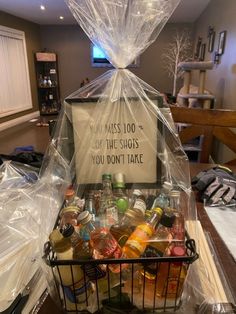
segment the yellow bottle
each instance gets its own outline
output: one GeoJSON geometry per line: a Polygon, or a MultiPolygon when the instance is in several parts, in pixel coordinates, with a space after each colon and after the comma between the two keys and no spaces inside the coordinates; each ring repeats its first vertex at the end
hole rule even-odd
{"type": "Polygon", "coordinates": [[[155,231],[155,228],[160,221],[163,211],[161,208],[157,208],[153,209],[152,214],[143,224],[138,225],[132,234],[131,234],[123,248],[123,252],[127,258],[138,258],[139,256],[143,254],[148,243],[147,242],[153,235],[155,231]]]}

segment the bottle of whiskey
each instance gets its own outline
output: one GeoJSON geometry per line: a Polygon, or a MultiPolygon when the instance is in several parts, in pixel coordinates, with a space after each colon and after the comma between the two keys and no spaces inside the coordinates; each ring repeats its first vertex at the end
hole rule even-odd
{"type": "Polygon", "coordinates": [[[113,194],[115,199],[115,203],[117,207],[119,215],[120,216],[124,215],[125,212],[128,208],[129,204],[128,197],[126,193],[125,186],[125,179],[124,174],[120,173],[117,173],[113,175],[113,194]]]}
{"type": "Polygon", "coordinates": [[[118,221],[118,211],[113,194],[112,189],[112,180],[111,182],[112,177],[111,174],[103,174],[102,179],[103,188],[102,195],[100,199],[99,213],[99,217],[101,226],[104,226],[110,228],[110,226],[117,223],[118,221]]]}
{"type": "Polygon", "coordinates": [[[122,248],[131,234],[134,230],[136,226],[144,222],[144,216],[141,211],[140,211],[136,209],[128,209],[119,223],[111,226],[110,231],[113,236],[117,241],[122,248]]]}
{"type": "Polygon", "coordinates": [[[163,211],[161,208],[154,208],[151,215],[143,224],[138,225],[132,234],[131,234],[123,248],[123,251],[126,257],[131,258],[137,258],[144,253],[145,250],[147,245],[148,240],[152,237],[155,232],[155,227],[159,224],[163,211]]]}
{"type": "MultiPolygon", "coordinates": [[[[79,223],[83,226],[81,232],[82,237],[87,240],[87,236],[91,237],[90,238],[91,247],[93,248],[93,257],[97,259],[97,258],[104,259],[109,258],[114,258],[119,259],[123,257],[123,253],[118,243],[106,227],[102,227],[96,228],[93,223],[91,214],[86,210],[79,215],[78,219],[79,223]]],[[[120,272],[120,264],[109,264],[109,267],[112,272],[116,273],[120,272]]]]}

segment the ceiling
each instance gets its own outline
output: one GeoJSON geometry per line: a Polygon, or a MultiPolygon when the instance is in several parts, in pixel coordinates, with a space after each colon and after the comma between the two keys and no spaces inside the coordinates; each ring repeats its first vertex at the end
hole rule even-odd
{"type": "MultiPolygon", "coordinates": [[[[42,25],[49,24],[54,25],[58,25],[75,24],[76,22],[66,5],[64,0],[0,0],[0,11],[4,11],[11,14],[42,25]],[[40,9],[40,5],[44,5],[46,9],[44,11],[40,9]],[[64,20],[59,19],[60,15],[64,17],[64,20]]],[[[208,4],[211,0],[182,0],[178,7],[170,19],[170,22],[192,23],[197,19],[208,4]]]]}

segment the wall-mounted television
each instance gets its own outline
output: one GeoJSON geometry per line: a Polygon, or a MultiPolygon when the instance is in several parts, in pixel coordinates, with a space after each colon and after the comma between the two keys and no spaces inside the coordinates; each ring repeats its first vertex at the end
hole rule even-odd
{"type": "Polygon", "coordinates": [[[93,44],[91,46],[91,60],[92,66],[97,67],[112,67],[112,66],[109,61],[108,61],[104,52],[98,47],[93,44]]]}
{"type": "MultiPolygon", "coordinates": [[[[111,63],[110,63],[106,57],[105,53],[100,48],[93,44],[91,44],[91,63],[93,67],[113,67],[111,63]]],[[[140,59],[139,57],[135,59],[128,67],[138,67],[139,65],[139,59],[140,59]]]]}

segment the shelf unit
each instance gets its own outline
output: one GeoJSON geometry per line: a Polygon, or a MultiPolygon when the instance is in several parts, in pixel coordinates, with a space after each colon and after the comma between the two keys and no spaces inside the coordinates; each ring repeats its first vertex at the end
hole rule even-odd
{"type": "Polygon", "coordinates": [[[58,69],[58,59],[56,54],[51,52],[35,52],[35,62],[37,83],[38,99],[40,114],[43,115],[54,115],[59,113],[61,107],[60,96],[59,82],[58,69]]]}

